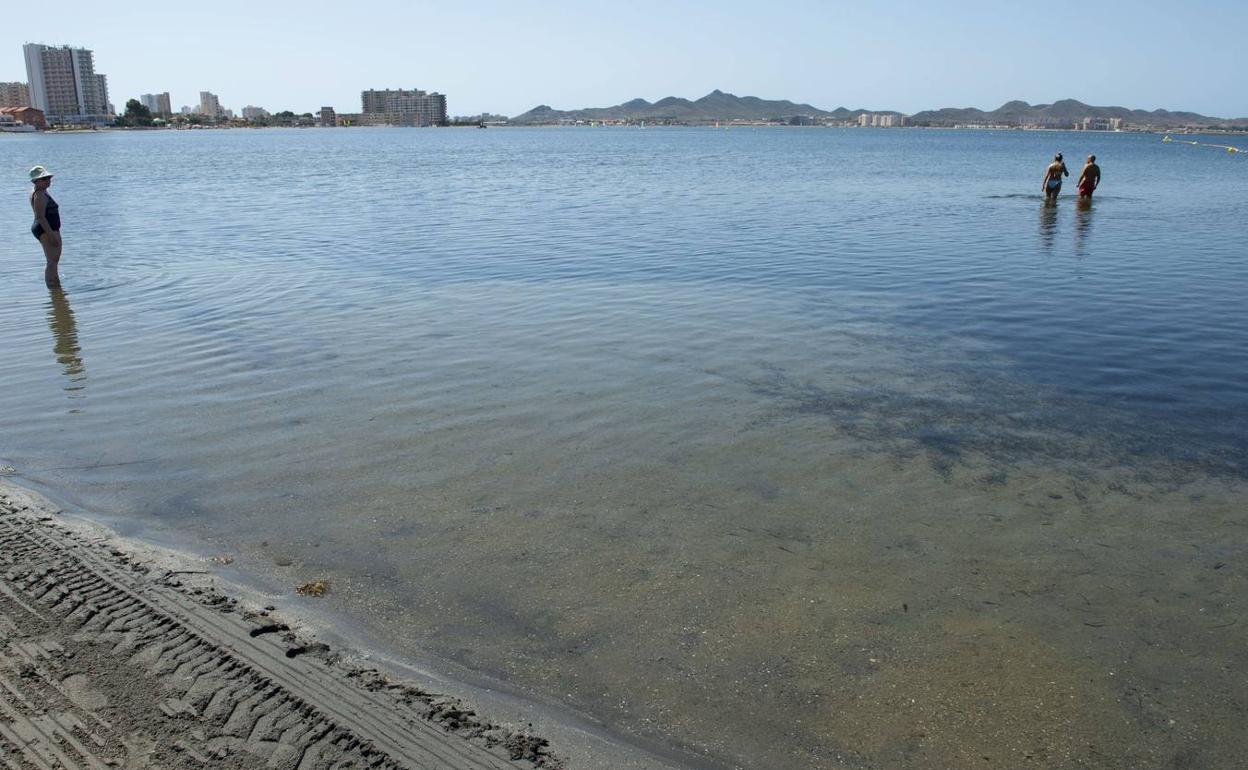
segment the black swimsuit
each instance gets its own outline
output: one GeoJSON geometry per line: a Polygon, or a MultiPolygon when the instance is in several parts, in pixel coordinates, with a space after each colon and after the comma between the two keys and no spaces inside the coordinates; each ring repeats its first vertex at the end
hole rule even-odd
{"type": "MultiPolygon", "coordinates": [[[[45,218],[54,233],[59,231],[61,224],[59,214],[59,206],[51,196],[45,193],[46,201],[45,214],[45,218]]],[[[32,224],[31,231],[33,236],[39,240],[44,233],[44,230],[37,220],[32,224]]]]}

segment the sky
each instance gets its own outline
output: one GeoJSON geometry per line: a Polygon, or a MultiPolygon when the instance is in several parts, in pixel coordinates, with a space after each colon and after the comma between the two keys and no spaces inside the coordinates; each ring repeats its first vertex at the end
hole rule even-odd
{"type": "Polygon", "coordinates": [[[897,0],[892,2],[641,0],[625,2],[356,0],[350,3],[315,0],[215,0],[209,3],[58,0],[54,3],[8,2],[0,32],[0,81],[27,80],[21,46],[28,41],[93,49],[97,71],[108,75],[111,102],[119,108],[142,93],[171,92],[174,109],[198,103],[199,90],[216,92],[223,106],[239,111],[245,105],[307,113],[327,104],[340,112],[360,111],[360,91],[371,88],[417,88],[446,94],[450,115],[497,113],[513,116],[543,103],[561,110],[613,105],[638,97],[654,101],[669,95],[695,99],[715,89],[830,108],[842,107],[909,112],[946,107],[993,109],[1014,98],[1041,104],[1069,97],[1096,105],[1189,110],[1221,117],[1248,117],[1248,3],[1243,0],[1131,0],[1055,0],[1045,3],[897,0]]]}

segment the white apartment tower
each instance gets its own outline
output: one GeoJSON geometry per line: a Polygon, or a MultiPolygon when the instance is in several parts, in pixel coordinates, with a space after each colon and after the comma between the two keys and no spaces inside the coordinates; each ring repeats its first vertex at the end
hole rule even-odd
{"type": "Polygon", "coordinates": [[[114,107],[108,98],[108,91],[106,75],[98,73],[94,75],[96,82],[96,93],[102,101],[105,108],[104,113],[109,116],[115,115],[115,111],[114,107]]]}
{"type": "Polygon", "coordinates": [[[109,119],[109,102],[105,77],[94,70],[93,54],[91,50],[67,46],[53,47],[41,44],[26,44],[23,48],[28,78],[30,105],[43,111],[50,122],[103,122],[109,119]]]}
{"type": "Polygon", "coordinates": [[[154,115],[168,115],[172,114],[170,95],[167,91],[159,94],[142,94],[140,97],[140,103],[150,111],[154,115]]]}
{"type": "Polygon", "coordinates": [[[208,91],[200,92],[199,114],[215,118],[223,117],[223,111],[220,105],[218,96],[208,91]]]}

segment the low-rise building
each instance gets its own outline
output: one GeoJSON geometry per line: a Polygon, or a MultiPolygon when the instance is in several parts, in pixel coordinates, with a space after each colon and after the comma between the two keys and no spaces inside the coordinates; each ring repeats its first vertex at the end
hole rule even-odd
{"type": "Polygon", "coordinates": [[[28,106],[22,107],[6,107],[0,108],[0,116],[7,118],[6,123],[29,125],[41,130],[48,128],[44,112],[36,108],[28,106]]]}
{"type": "Polygon", "coordinates": [[[269,117],[270,113],[263,108],[257,106],[249,105],[242,108],[241,113],[242,117],[247,120],[262,120],[269,117]]]}

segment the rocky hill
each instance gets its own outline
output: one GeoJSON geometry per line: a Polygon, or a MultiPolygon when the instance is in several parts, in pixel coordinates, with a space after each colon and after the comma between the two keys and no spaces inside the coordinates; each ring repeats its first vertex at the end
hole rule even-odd
{"type": "Polygon", "coordinates": [[[786,100],[767,100],[752,96],[740,97],[717,89],[695,101],[671,96],[652,102],[638,98],[615,106],[572,110],[556,110],[546,105],[541,105],[510,120],[510,124],[549,124],[565,122],[615,120],[689,122],[693,123],[738,120],[785,120],[798,116],[817,118],[852,119],[866,110],[849,110],[842,107],[828,112],[807,104],[799,104],[786,100]]]}
{"type": "MultiPolygon", "coordinates": [[[[641,121],[693,123],[740,120],[785,121],[798,117],[826,120],[851,121],[864,113],[900,115],[897,111],[837,108],[828,110],[786,100],[767,100],[752,96],[737,96],[717,89],[695,101],[671,96],[652,102],[639,98],[614,106],[560,111],[544,104],[510,119],[511,125],[538,125],[598,121],[641,121]]],[[[916,113],[909,119],[913,126],[946,126],[976,124],[1062,126],[1086,118],[1102,119],[1121,118],[1127,125],[1165,128],[1194,127],[1216,127],[1248,129],[1248,118],[1229,119],[1206,116],[1191,112],[1160,110],[1147,111],[1113,106],[1103,108],[1067,98],[1050,104],[1031,105],[1023,101],[1011,101],[994,110],[986,111],[975,108],[944,108],[916,113]]]]}
{"type": "Polygon", "coordinates": [[[1248,127],[1248,118],[1230,119],[1206,116],[1191,112],[1161,110],[1147,111],[1114,106],[1092,106],[1073,99],[1067,99],[1048,104],[1031,105],[1023,101],[1010,101],[993,111],[985,111],[974,108],[945,108],[920,112],[911,116],[912,125],[946,126],[973,123],[984,123],[1006,125],[1033,125],[1060,124],[1085,118],[1102,119],[1120,118],[1129,125],[1163,127],[1206,126],[1248,127]]]}

